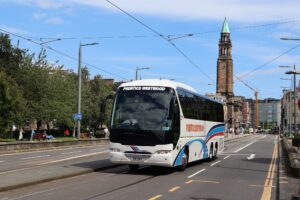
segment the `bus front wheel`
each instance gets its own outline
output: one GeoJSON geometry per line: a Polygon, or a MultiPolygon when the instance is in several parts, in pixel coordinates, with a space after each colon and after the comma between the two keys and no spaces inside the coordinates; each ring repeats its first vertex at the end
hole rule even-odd
{"type": "Polygon", "coordinates": [[[180,171],[185,171],[186,168],[188,163],[188,157],[186,152],[184,152],[184,154],[182,158],[180,167],[179,168],[180,171]]]}

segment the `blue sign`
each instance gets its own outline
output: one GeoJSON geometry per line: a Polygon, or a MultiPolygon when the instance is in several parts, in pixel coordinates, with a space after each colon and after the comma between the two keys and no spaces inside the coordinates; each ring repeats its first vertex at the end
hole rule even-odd
{"type": "Polygon", "coordinates": [[[77,114],[73,114],[74,121],[75,120],[82,120],[82,114],[80,113],[75,113],[77,114]]]}

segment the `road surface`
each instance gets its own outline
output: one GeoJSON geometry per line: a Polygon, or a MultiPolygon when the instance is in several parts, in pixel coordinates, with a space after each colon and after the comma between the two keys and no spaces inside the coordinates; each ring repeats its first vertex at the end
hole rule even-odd
{"type": "MultiPolygon", "coordinates": [[[[94,172],[68,178],[62,179],[25,187],[0,193],[0,200],[13,199],[28,199],[37,200],[44,199],[48,200],[67,199],[97,199],[101,200],[118,199],[123,200],[146,199],[152,200],[161,199],[185,199],[196,200],[208,199],[212,200],[223,199],[233,200],[276,199],[277,182],[277,137],[273,135],[267,135],[261,134],[241,138],[227,142],[225,150],[217,159],[211,162],[204,161],[193,163],[183,172],[168,168],[143,166],[137,172],[130,172],[127,166],[113,165],[107,168],[94,172]]],[[[108,154],[98,156],[93,156],[94,161],[88,162],[107,162],[108,154]]],[[[24,157],[15,155],[14,160],[19,159],[18,166],[24,162],[24,157]]],[[[52,155],[52,152],[44,152],[38,155],[52,155]]],[[[9,162],[9,158],[1,157],[5,162],[9,162]]],[[[49,159],[49,156],[40,159],[49,159]]],[[[99,149],[96,151],[101,151],[106,149],[99,149]]],[[[55,154],[63,153],[59,151],[55,154]]],[[[31,153],[29,157],[34,157],[31,153]]],[[[63,164],[68,168],[68,164],[63,164]]],[[[88,152],[92,149],[86,149],[88,152]]],[[[63,155],[54,155],[59,157],[63,155]]]]}

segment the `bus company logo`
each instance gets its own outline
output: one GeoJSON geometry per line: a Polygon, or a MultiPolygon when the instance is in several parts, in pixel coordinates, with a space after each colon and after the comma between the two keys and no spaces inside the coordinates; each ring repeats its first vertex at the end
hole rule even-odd
{"type": "Polygon", "coordinates": [[[202,125],[192,124],[186,124],[186,131],[189,132],[201,132],[205,129],[204,128],[202,125]]]}
{"type": "Polygon", "coordinates": [[[125,87],[124,86],[123,91],[158,91],[163,92],[167,89],[165,87],[153,86],[142,86],[144,87],[138,86],[128,86],[130,87],[125,87]]]}
{"type": "Polygon", "coordinates": [[[135,146],[130,146],[132,150],[136,152],[139,151],[141,150],[137,147],[135,146]]]}

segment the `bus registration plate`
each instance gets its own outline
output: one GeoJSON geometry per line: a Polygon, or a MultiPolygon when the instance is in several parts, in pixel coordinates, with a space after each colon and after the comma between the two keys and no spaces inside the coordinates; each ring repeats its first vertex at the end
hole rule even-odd
{"type": "Polygon", "coordinates": [[[146,159],[150,157],[149,155],[139,155],[133,154],[135,155],[129,154],[125,154],[127,158],[128,157],[130,160],[135,161],[141,161],[146,159]]]}
{"type": "Polygon", "coordinates": [[[139,155],[137,156],[133,156],[130,158],[134,161],[140,161],[145,159],[145,157],[143,156],[139,155]]]}

